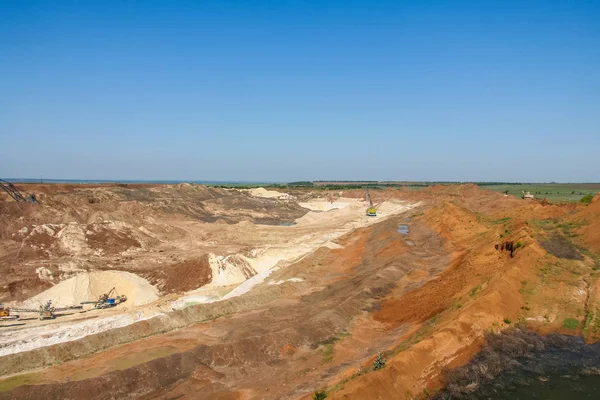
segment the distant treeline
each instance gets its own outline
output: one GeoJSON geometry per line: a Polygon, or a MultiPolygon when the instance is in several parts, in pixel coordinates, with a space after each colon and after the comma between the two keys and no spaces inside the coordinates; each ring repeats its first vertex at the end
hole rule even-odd
{"type": "Polygon", "coordinates": [[[289,182],[287,185],[291,187],[304,186],[314,186],[314,183],[310,181],[298,181],[294,182],[289,182]]]}
{"type": "Polygon", "coordinates": [[[348,180],[332,181],[318,180],[320,181],[297,181],[286,183],[237,183],[211,184],[211,186],[223,188],[236,188],[240,189],[261,187],[277,189],[294,188],[309,188],[325,190],[347,190],[365,188],[374,189],[397,188],[411,188],[418,189],[436,185],[457,185],[472,184],[483,187],[500,186],[515,186],[519,187],[523,186],[530,187],[533,185],[541,185],[572,186],[576,184],[544,183],[510,182],[483,182],[461,181],[423,181],[419,182],[401,181],[352,181],[348,180]]]}

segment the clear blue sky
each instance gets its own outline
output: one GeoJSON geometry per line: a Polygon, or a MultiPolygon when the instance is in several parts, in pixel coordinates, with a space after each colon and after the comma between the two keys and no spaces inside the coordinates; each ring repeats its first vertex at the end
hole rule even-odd
{"type": "Polygon", "coordinates": [[[263,180],[280,181],[321,179],[551,181],[600,181],[600,1],[280,1],[50,1],[2,0],[0,8],[0,177],[95,179],[263,180]]]}

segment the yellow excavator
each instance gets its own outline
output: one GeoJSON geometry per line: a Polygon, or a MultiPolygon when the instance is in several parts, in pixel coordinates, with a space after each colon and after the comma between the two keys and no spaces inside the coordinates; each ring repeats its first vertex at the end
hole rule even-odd
{"type": "Polygon", "coordinates": [[[1,303],[0,305],[0,321],[8,320],[12,320],[19,319],[20,316],[16,314],[11,314],[11,309],[7,308],[5,308],[1,303]]]}
{"type": "Polygon", "coordinates": [[[376,213],[377,211],[373,204],[372,200],[369,193],[368,189],[365,189],[366,195],[366,200],[368,201],[369,205],[369,206],[366,211],[366,215],[369,216],[374,216],[378,215],[376,213]]]}

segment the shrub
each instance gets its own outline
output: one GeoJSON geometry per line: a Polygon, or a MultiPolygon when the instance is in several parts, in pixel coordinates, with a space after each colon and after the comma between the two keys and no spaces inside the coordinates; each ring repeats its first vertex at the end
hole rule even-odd
{"type": "Polygon", "coordinates": [[[512,321],[510,319],[506,318],[503,319],[505,320],[503,320],[505,324],[511,324],[512,321]]]}
{"type": "Polygon", "coordinates": [[[592,202],[593,198],[592,194],[588,194],[586,195],[580,199],[580,202],[584,203],[589,204],[592,202]]]}
{"type": "Polygon", "coordinates": [[[378,370],[384,367],[385,365],[385,360],[383,356],[379,350],[377,358],[374,360],[373,364],[373,368],[374,370],[378,370]]]}
{"type": "Polygon", "coordinates": [[[313,400],[323,400],[327,398],[327,393],[324,391],[316,391],[313,395],[313,400]]]}
{"type": "Polygon", "coordinates": [[[566,318],[563,323],[563,327],[564,327],[570,330],[576,330],[579,324],[579,321],[573,318],[566,318]]]}

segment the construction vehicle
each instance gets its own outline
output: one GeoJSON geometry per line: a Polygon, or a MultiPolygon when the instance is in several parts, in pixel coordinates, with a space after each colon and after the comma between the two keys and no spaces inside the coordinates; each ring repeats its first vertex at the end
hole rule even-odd
{"type": "Polygon", "coordinates": [[[528,191],[529,192],[522,191],[522,199],[534,199],[534,195],[533,195],[528,191]]]}
{"type": "Polygon", "coordinates": [[[11,311],[23,312],[34,313],[38,313],[40,320],[49,319],[53,319],[56,317],[56,313],[59,312],[70,310],[82,309],[82,306],[72,306],[57,308],[52,305],[52,300],[48,300],[45,305],[40,305],[38,309],[28,308],[12,308],[11,311]]]}
{"type": "Polygon", "coordinates": [[[97,301],[89,301],[81,302],[82,305],[87,304],[94,304],[94,308],[98,309],[102,309],[114,307],[126,301],[127,301],[127,296],[123,295],[111,297],[114,293],[116,288],[114,287],[107,293],[103,294],[99,297],[97,301]]]}
{"type": "Polygon", "coordinates": [[[12,320],[19,319],[20,316],[17,314],[13,314],[12,315],[11,310],[12,309],[6,308],[1,304],[0,305],[0,319],[1,321],[8,320],[12,320]]]}
{"type": "Polygon", "coordinates": [[[365,189],[366,195],[366,199],[369,204],[369,206],[366,211],[366,215],[369,216],[376,216],[376,211],[377,211],[373,204],[371,197],[369,193],[368,189],[365,189]]]}
{"type": "Polygon", "coordinates": [[[16,188],[12,183],[0,179],[0,188],[4,190],[11,197],[17,202],[27,202],[36,203],[36,199],[35,194],[30,194],[32,195],[25,196],[18,190],[16,188]]]}

